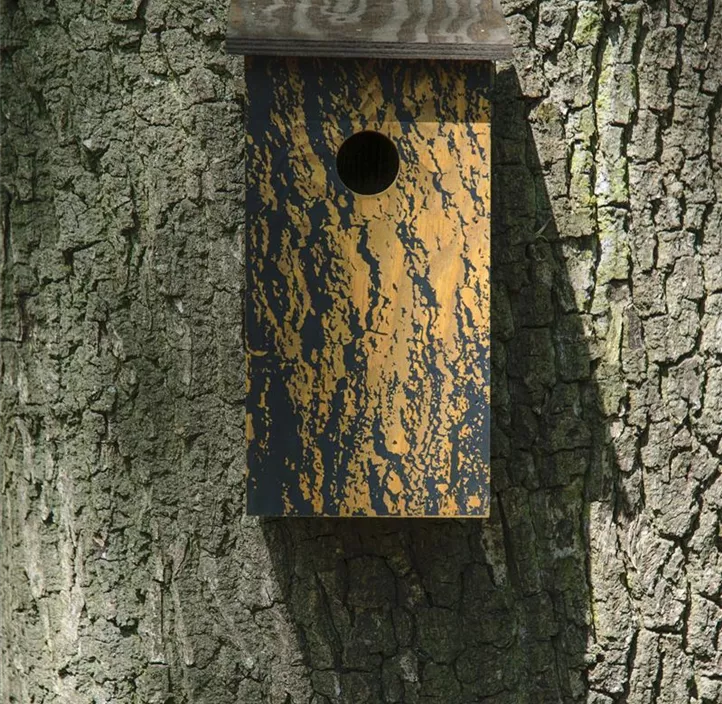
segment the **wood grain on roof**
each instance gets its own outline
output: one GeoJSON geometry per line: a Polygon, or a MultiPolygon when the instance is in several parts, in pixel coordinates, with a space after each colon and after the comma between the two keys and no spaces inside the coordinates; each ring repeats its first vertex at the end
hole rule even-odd
{"type": "Polygon", "coordinates": [[[511,57],[511,44],[498,0],[232,0],[227,41],[228,50],[233,53],[267,55],[356,56],[479,59],[498,59],[511,57]]]}

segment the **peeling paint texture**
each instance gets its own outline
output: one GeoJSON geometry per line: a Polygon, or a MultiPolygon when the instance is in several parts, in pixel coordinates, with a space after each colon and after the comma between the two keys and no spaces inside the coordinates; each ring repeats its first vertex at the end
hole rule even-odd
{"type": "Polygon", "coordinates": [[[2,21],[2,93],[0,485],[0,700],[5,704],[477,704],[718,704],[722,699],[722,446],[722,1],[508,0],[503,4],[515,45],[514,61],[498,65],[493,101],[491,381],[491,516],[489,520],[243,519],[245,385],[243,348],[244,98],[242,63],[224,52],[226,4],[160,0],[57,3],[5,0],[2,21]]]}

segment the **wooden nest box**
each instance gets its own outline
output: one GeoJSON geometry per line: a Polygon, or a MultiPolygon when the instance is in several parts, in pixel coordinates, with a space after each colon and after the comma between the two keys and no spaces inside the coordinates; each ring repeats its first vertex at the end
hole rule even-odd
{"type": "Polygon", "coordinates": [[[489,515],[489,370],[490,110],[488,96],[493,60],[510,56],[509,40],[497,2],[478,0],[233,0],[227,45],[230,51],[246,54],[247,107],[246,336],[248,367],[247,424],[247,513],[253,515],[459,517],[489,515]]]}

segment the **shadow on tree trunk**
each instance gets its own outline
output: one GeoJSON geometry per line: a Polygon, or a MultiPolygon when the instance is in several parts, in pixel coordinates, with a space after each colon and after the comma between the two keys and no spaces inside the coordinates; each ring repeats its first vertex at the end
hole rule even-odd
{"type": "Polygon", "coordinates": [[[0,699],[15,702],[43,701],[187,704],[473,703],[712,704],[722,701],[720,630],[722,619],[722,357],[722,138],[722,3],[504,1],[523,93],[511,69],[499,67],[494,124],[492,515],[489,521],[244,519],[243,202],[243,65],[222,50],[227,19],[224,3],[6,3],[1,34],[0,342],[0,699]]]}
{"type": "MultiPolygon", "coordinates": [[[[513,68],[497,74],[493,126],[492,345],[492,516],[487,520],[339,519],[269,519],[261,522],[277,579],[285,597],[311,677],[317,703],[340,702],[532,702],[582,701],[587,693],[587,670],[595,659],[587,654],[591,620],[589,515],[592,504],[607,511],[615,469],[585,329],[578,302],[594,293],[594,285],[571,269],[576,261],[593,263],[598,253],[595,235],[560,239],[528,118],[535,105],[522,97],[513,68]]],[[[554,138],[553,126],[540,132],[554,138]]],[[[559,150],[566,149],[559,134],[559,150]]]]}

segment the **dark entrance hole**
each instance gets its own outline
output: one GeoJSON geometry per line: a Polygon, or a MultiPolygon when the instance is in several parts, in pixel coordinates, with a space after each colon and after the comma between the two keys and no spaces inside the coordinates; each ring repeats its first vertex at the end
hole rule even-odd
{"type": "Polygon", "coordinates": [[[357,194],[370,195],[381,193],[394,183],[399,170],[399,154],[393,142],[385,136],[375,131],[362,131],[351,136],[341,146],[337,155],[337,169],[339,177],[346,186],[357,194]]]}

